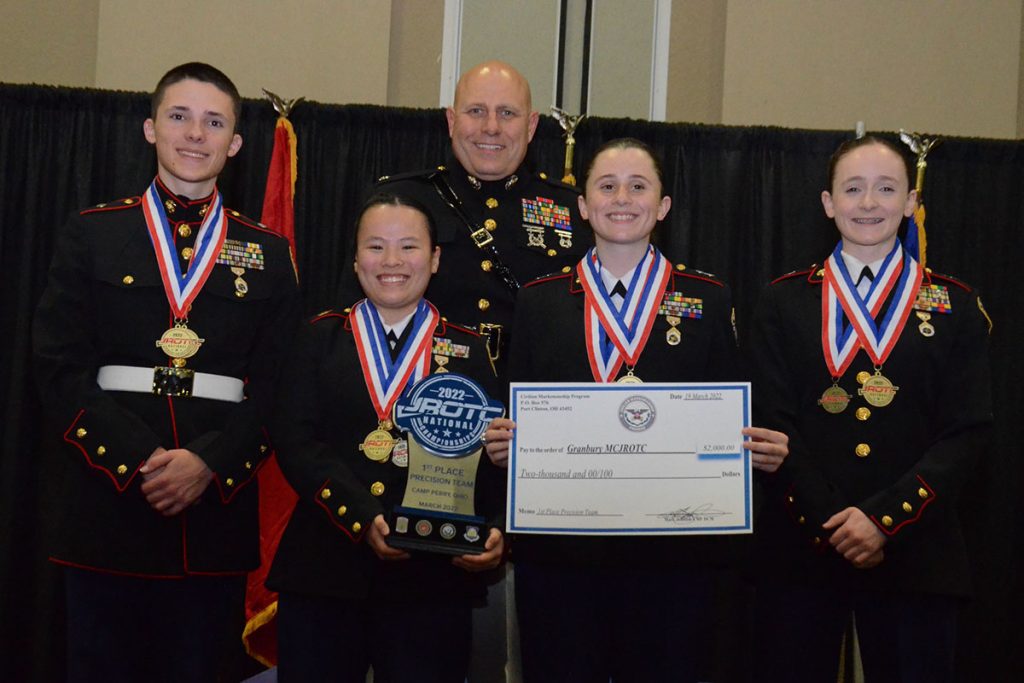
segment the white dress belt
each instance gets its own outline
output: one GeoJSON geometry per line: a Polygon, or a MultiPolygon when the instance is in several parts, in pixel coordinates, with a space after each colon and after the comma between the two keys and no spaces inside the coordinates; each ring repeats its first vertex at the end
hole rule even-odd
{"type": "Polygon", "coordinates": [[[112,391],[127,391],[165,395],[187,396],[240,403],[244,397],[244,384],[242,380],[233,377],[174,368],[158,367],[143,367],[116,365],[107,365],[99,368],[97,382],[101,389],[112,391]],[[165,384],[158,380],[171,374],[187,388],[179,391],[166,391],[159,388],[165,384]]]}

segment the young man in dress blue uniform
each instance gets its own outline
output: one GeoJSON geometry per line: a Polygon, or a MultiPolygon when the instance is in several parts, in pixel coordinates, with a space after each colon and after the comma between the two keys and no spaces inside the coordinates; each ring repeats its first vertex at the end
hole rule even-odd
{"type": "Polygon", "coordinates": [[[215,183],[225,163],[243,144],[236,127],[240,111],[239,93],[227,76],[209,65],[191,62],[168,71],[157,86],[143,132],[156,151],[159,172],[145,194],[88,208],[71,218],[58,239],[48,282],[34,321],[34,360],[42,397],[52,419],[54,447],[61,450],[63,516],[53,546],[52,561],[63,566],[67,596],[69,681],[213,681],[234,626],[240,626],[245,574],[259,564],[256,471],[272,450],[263,427],[272,399],[271,388],[298,314],[295,279],[285,240],[224,205],[215,183]]]}

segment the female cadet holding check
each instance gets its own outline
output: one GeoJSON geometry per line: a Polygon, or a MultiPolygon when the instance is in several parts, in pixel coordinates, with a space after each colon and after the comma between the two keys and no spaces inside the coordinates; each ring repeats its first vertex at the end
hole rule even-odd
{"type": "Polygon", "coordinates": [[[483,342],[475,333],[447,322],[423,295],[441,256],[432,219],[417,201],[390,194],[377,194],[365,204],[357,221],[355,270],[366,297],[345,311],[321,313],[301,330],[282,384],[279,415],[274,434],[282,472],[300,496],[266,583],[279,593],[279,678],[283,683],[317,681],[363,682],[371,664],[377,681],[392,683],[461,683],[465,678],[470,649],[471,603],[485,594],[485,585],[473,573],[498,566],[503,554],[503,536],[497,527],[502,508],[503,473],[481,457],[476,488],[476,511],[490,520],[482,554],[453,557],[401,551],[388,545],[389,527],[384,514],[403,498],[410,461],[410,444],[394,431],[391,408],[402,392],[430,373],[453,371],[491,385],[494,377],[483,342]]]}
{"type": "Polygon", "coordinates": [[[992,419],[985,313],[976,294],[965,284],[922,267],[915,250],[905,247],[897,237],[901,222],[915,210],[916,194],[909,186],[909,165],[900,150],[884,139],[868,137],[843,143],[833,154],[822,202],[827,216],[834,220],[842,239],[824,264],[778,278],[764,293],[750,334],[757,393],[767,422],[792,436],[792,454],[771,484],[756,537],[758,565],[757,621],[763,650],[757,659],[762,681],[835,681],[842,636],[853,612],[866,681],[953,681],[957,603],[970,589],[967,553],[956,509],[956,497],[987,438],[992,419]]]}
{"type": "MultiPolygon", "coordinates": [[[[650,147],[628,137],[603,144],[591,163],[579,209],[594,230],[595,246],[571,272],[537,280],[519,292],[509,370],[510,380],[527,382],[704,381],[736,379],[739,373],[728,288],[711,276],[672,265],[650,242],[651,232],[669,211],[671,199],[662,195],[661,169],[650,147]],[[628,317],[624,326],[606,326],[604,320],[628,317]]],[[[724,537],[592,537],[531,535],[518,537],[515,544],[516,594],[525,681],[664,681],[696,681],[701,635],[712,628],[709,606],[714,567],[729,560],[729,543],[724,537]]],[[[785,434],[764,429],[746,428],[754,467],[773,472],[787,455],[785,434]]],[[[514,422],[503,418],[492,422],[485,435],[488,454],[495,463],[506,466],[514,422]]]]}

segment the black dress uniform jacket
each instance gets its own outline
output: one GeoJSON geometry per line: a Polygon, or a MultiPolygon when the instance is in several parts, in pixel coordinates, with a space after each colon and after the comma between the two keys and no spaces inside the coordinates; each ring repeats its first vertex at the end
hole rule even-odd
{"type": "MultiPolygon", "coordinates": [[[[205,341],[186,368],[245,380],[245,400],[236,403],[198,398],[175,398],[148,393],[103,391],[97,384],[97,370],[105,365],[167,366],[169,359],[155,343],[174,322],[138,196],[88,208],[72,218],[59,237],[49,278],[34,321],[35,368],[44,404],[53,420],[52,441],[66,463],[62,471],[61,518],[52,557],[57,562],[81,567],[150,576],[244,572],[258,566],[257,494],[254,474],[271,449],[264,427],[278,368],[297,319],[296,281],[286,241],[234,211],[226,209],[227,239],[260,245],[264,267],[244,269],[247,294],[236,296],[235,276],[228,265],[216,264],[190,311],[188,325],[205,341]],[[157,446],[169,449],[185,448],[198,454],[215,476],[195,505],[171,518],[153,510],[139,489],[143,479],[138,470],[157,446]]],[[[209,197],[193,201],[176,197],[157,181],[179,252],[193,246],[209,197]]]]}
{"type": "MultiPolygon", "coordinates": [[[[743,379],[731,319],[731,299],[728,287],[709,274],[688,270],[681,263],[674,268],[665,291],[703,300],[703,316],[699,319],[683,318],[679,326],[682,340],[676,347],[668,344],[665,336],[670,327],[664,315],[657,315],[647,342],[633,372],[644,382],[675,381],[701,382],[743,379]]],[[[534,382],[594,382],[586,350],[583,288],[574,268],[563,274],[534,281],[522,290],[517,305],[515,323],[516,334],[510,355],[509,376],[511,381],[534,382]]],[[[518,535],[514,543],[513,560],[570,566],[635,565],[641,555],[654,566],[704,566],[730,560],[734,546],[728,538],[706,536],[681,539],[677,537],[595,537],[518,535]]],[[[624,364],[619,376],[627,372],[624,364]]]]}
{"type": "MultiPolygon", "coordinates": [[[[301,330],[282,383],[278,413],[273,432],[282,472],[300,497],[280,544],[266,583],[276,591],[350,599],[414,600],[423,601],[480,596],[484,592],[480,577],[452,565],[450,556],[415,553],[409,560],[381,561],[363,538],[376,515],[386,513],[403,499],[409,468],[368,459],[358,447],[379,422],[365,382],[349,317],[350,309],[320,314],[301,330]],[[378,496],[371,491],[377,483],[378,496]]],[[[468,358],[450,357],[445,368],[477,381],[489,395],[494,396],[494,375],[481,338],[475,333],[441,320],[434,332],[434,339],[447,339],[456,344],[469,346],[468,358]]],[[[479,461],[474,510],[496,528],[503,527],[504,476],[483,454],[479,461]]]]}
{"type": "MultiPolygon", "coordinates": [[[[579,189],[522,166],[512,175],[500,181],[482,181],[472,177],[454,158],[449,158],[444,166],[417,172],[385,177],[378,182],[378,189],[416,198],[430,210],[436,222],[441,253],[439,271],[432,279],[426,294],[453,321],[472,326],[487,323],[502,325],[507,349],[508,326],[512,322],[515,295],[500,278],[490,257],[473,243],[469,229],[437,192],[431,177],[436,174],[449,185],[472,222],[489,231],[502,261],[522,284],[577,262],[592,244],[592,236],[579,215],[578,204],[579,189]],[[549,220],[555,213],[568,216],[570,229],[566,231],[549,220]]],[[[358,294],[354,280],[350,285],[353,300],[358,294]]]]}
{"type": "Polygon", "coordinates": [[[780,278],[767,288],[757,309],[749,342],[753,362],[755,410],[762,425],[788,433],[790,454],[775,478],[756,531],[758,574],[763,580],[857,589],[915,591],[952,595],[969,594],[968,559],[957,511],[957,495],[988,440],[992,419],[986,316],[975,292],[957,280],[926,272],[922,286],[932,283],[947,287],[951,306],[950,313],[931,312],[934,337],[919,333],[920,321],[913,312],[881,372],[899,388],[892,404],[874,408],[857,394],[859,372],[875,373],[871,360],[861,348],[838,384],[853,397],[844,412],[831,415],[816,403],[833,382],[824,360],[821,337],[822,271],[814,267],[780,278]],[[887,537],[883,562],[874,569],[858,570],[833,550],[821,525],[833,514],[851,505],[861,509],[887,537]]]}

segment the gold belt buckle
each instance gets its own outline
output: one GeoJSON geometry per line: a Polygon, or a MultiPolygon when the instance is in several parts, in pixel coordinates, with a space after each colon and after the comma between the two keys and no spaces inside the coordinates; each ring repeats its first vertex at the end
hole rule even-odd
{"type": "Polygon", "coordinates": [[[489,357],[492,362],[497,361],[500,357],[503,326],[501,324],[489,323],[480,323],[477,330],[485,337],[487,349],[489,357]]]}
{"type": "Polygon", "coordinates": [[[493,236],[486,229],[481,227],[471,233],[471,237],[478,248],[482,248],[493,241],[493,236]]]}
{"type": "Polygon", "coordinates": [[[191,397],[194,383],[194,371],[186,368],[164,367],[154,367],[152,392],[157,395],[179,397],[191,397]]]}

